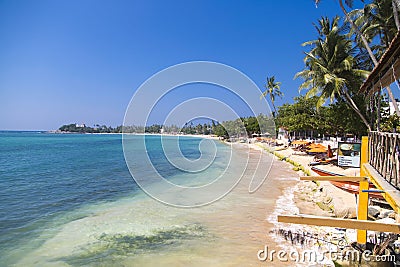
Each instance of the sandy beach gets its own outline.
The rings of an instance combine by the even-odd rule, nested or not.
[[[341,190],[334,186],[330,182],[324,181],[320,181],[319,184],[324,190],[323,194],[332,198],[333,204],[336,208],[336,215],[339,217],[345,217],[343,213],[349,212],[348,217],[354,217],[355,215],[356,200],[354,195]],[[313,160],[313,156],[305,153],[297,151],[289,147],[284,149],[277,147],[279,148],[276,153],[301,165],[306,171],[312,175],[318,175],[311,170],[310,164]],[[360,168],[342,168],[332,164],[331,164],[321,166],[324,170],[344,175],[353,176],[359,176]],[[314,213],[320,213],[317,206],[312,206],[316,203],[300,203],[300,199],[305,199],[304,190],[295,190],[298,191],[297,198],[298,205],[301,210],[301,213],[319,215]],[[304,189],[309,187],[315,190],[314,183],[306,181],[300,181],[297,185],[298,189]],[[254,149],[265,149],[270,150],[271,148],[261,142],[257,144],[249,144]],[[306,174],[299,170],[297,176],[306,175]],[[306,202],[312,202],[309,198]],[[310,212],[306,211],[310,210]]]
[[[332,237],[342,236],[349,243],[356,241],[356,230],[352,229],[348,229],[343,233],[334,228],[291,224],[278,223],[276,219],[276,215],[291,215],[304,214],[320,216],[346,218],[356,218],[356,199],[354,195],[339,189],[328,182],[324,181],[316,183],[309,181],[299,181],[298,176],[305,176],[307,172],[312,175],[317,175],[310,168],[309,163],[313,161],[313,156],[307,155],[306,153],[298,152],[290,148],[283,149],[279,148],[276,152],[279,156],[301,165],[305,172],[299,170],[291,164],[285,161],[281,161],[275,156],[276,160],[288,165],[285,167],[297,170],[293,175],[294,183],[283,191],[281,196],[277,200],[277,204],[273,216],[270,216],[269,221],[273,222],[274,226],[273,230],[275,239],[280,244],[280,248],[286,251],[298,251],[311,250],[316,251],[318,256],[319,251],[337,249],[334,244],[331,248]],[[323,169],[345,175],[359,175],[359,168],[349,168],[345,169],[332,165],[324,165]],[[305,240],[305,245],[301,243],[292,241],[286,237],[287,233],[303,235],[305,233],[313,237]],[[270,153],[275,149],[263,143],[249,144],[252,149],[267,151]],[[327,258],[318,263],[327,266],[334,266],[334,262]],[[303,262],[304,266],[311,264],[315,264],[318,262]]]

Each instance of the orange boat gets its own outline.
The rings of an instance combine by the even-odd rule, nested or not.
[[[354,194],[359,194],[359,185],[357,182],[345,181],[347,182],[330,181],[330,183],[339,188],[347,192]],[[312,168],[310,169],[316,173],[321,176],[345,176],[343,175],[327,171],[313,166]],[[369,195],[371,198],[384,199],[381,193],[377,192],[369,192]],[[370,184],[370,188],[368,189],[376,189],[375,185]]]

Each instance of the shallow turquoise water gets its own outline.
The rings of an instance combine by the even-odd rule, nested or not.
[[[100,242],[115,241],[116,246],[113,250],[121,251],[115,254],[120,257],[125,251],[153,249],[153,245],[160,246],[166,241],[197,238],[206,235],[202,226],[192,225],[188,226],[182,225],[166,229],[163,221],[153,222],[154,226],[148,225],[145,205],[157,205],[152,202],[143,202],[147,197],[138,187],[129,173],[123,155],[120,135],[53,134],[34,132],[0,132],[0,262],[4,265],[10,265],[25,257],[62,232],[65,228],[78,227],[70,232],[82,230],[83,236],[85,227],[74,223],[104,210],[128,203],[132,206],[132,202],[142,203],[136,207],[140,223],[130,227],[138,234],[131,235],[99,234],[96,240]],[[159,136],[149,136],[146,140],[149,155],[156,169],[166,178],[177,181],[193,183],[193,177],[207,182],[207,178],[200,175],[192,176],[170,164],[163,155]],[[85,265],[98,263],[100,258],[108,258],[109,250],[100,250],[96,247],[96,252],[80,253],[57,259],[69,265]],[[200,157],[199,144],[202,139],[185,137],[178,140],[182,154],[189,159],[196,159]],[[215,164],[210,167],[212,173],[223,172],[225,159],[218,158]],[[148,229],[154,229],[152,238],[144,234]],[[137,154],[138,167],[144,154]],[[225,145],[215,142],[220,149],[226,150]],[[171,219],[174,225],[179,221],[179,217]],[[157,212],[157,207],[147,209]],[[171,137],[166,142],[177,140]],[[119,227],[111,225],[110,229]]]

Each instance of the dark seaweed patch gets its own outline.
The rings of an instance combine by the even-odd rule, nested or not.
[[[119,259],[125,256],[132,256],[151,251],[155,251],[167,247],[172,248],[182,243],[186,240],[190,240],[209,237],[209,235],[204,227],[198,224],[192,224],[194,225],[178,226],[172,229],[155,231],[152,235],[140,235],[118,234],[112,235],[103,233],[99,236],[97,241],[83,248],[79,248],[80,251],[70,256],[56,259],[56,261],[62,261],[73,266],[78,266],[95,264],[96,266],[100,264],[109,265],[109,264],[116,265]]]

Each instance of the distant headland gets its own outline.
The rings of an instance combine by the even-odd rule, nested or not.
[[[265,131],[268,127],[269,132],[273,133],[276,129],[274,124],[266,122],[272,119],[261,115],[260,115],[256,117],[239,118],[235,120],[222,122],[221,124],[212,120],[208,123],[200,123],[194,124],[193,122],[187,123],[182,127],[179,127],[175,125],[165,125],[155,124],[147,126],[138,126],[134,125],[130,126],[120,126],[114,127],[96,124],[91,127],[83,123],[82,124],[74,123],[63,125],[56,130],[50,132],[59,133],[140,133],[163,134],[175,134],[198,135],[214,135],[222,137],[228,137],[228,131],[229,135],[242,136],[247,135],[249,136],[262,134],[259,124],[260,121],[267,125],[271,124],[270,127],[265,126],[261,127]]]

